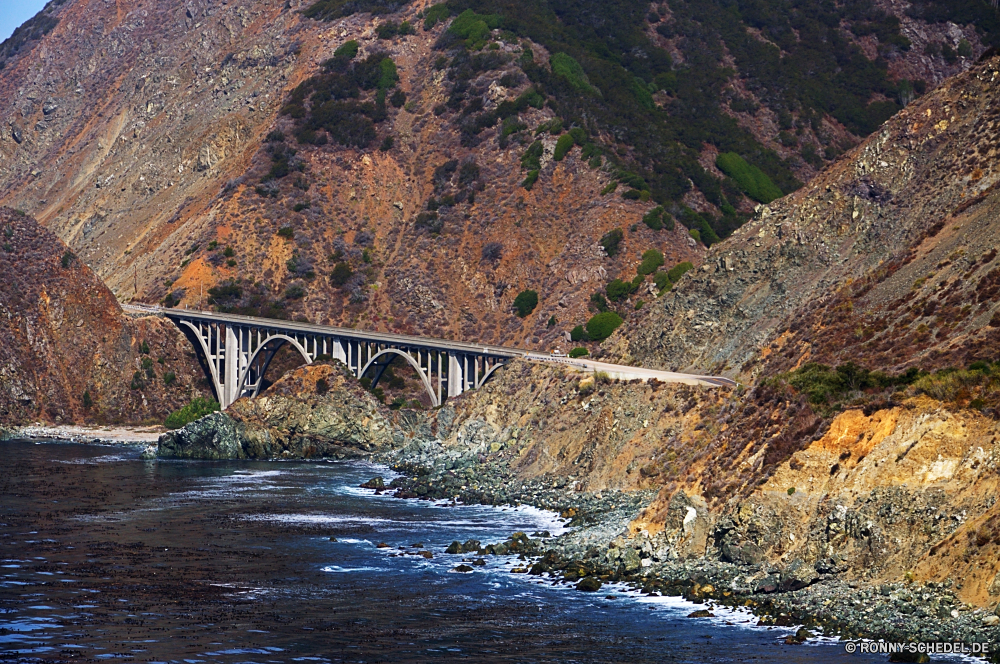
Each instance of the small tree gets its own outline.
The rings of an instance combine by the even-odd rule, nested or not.
[[[522,318],[528,316],[536,307],[538,303],[538,295],[536,291],[528,289],[521,292],[516,296],[513,305],[516,310],[517,315]]]
[[[583,325],[577,325],[571,330],[570,335],[571,340],[575,342],[589,339],[586,331]]]
[[[88,410],[92,407],[93,403],[92,398],[88,390],[83,393],[82,404],[84,409]]]
[[[568,356],[571,358],[577,358],[589,355],[588,349],[583,347],[575,347],[569,351]]]

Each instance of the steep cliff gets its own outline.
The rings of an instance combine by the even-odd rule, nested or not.
[[[125,316],[112,294],[91,271],[58,237],[21,212],[0,207],[0,375],[0,424],[24,424],[38,420],[52,422],[162,422],[164,415],[205,390],[203,375],[189,343],[169,321],[157,318],[132,319]]]

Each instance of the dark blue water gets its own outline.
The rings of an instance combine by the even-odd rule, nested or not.
[[[11,442],[0,445],[0,659],[35,661],[332,662],[514,661],[519,662],[791,662],[885,661],[845,655],[838,644],[784,645],[789,629],[760,629],[750,615],[722,612],[714,619],[687,619],[694,606],[672,598],[642,598],[607,587],[592,595],[510,570],[517,558],[493,559],[469,575],[450,571],[462,558],[442,553],[452,540],[501,541],[515,531],[559,530],[559,522],[543,512],[403,501],[354,487],[382,470],[363,464],[335,463],[199,462],[142,461],[131,449],[75,445]],[[430,550],[431,560],[414,554]]]

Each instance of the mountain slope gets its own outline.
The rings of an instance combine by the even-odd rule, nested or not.
[[[794,194],[765,207],[727,242],[712,248],[700,269],[689,272],[669,297],[657,302],[631,329],[622,331],[618,350],[628,358],[665,367],[723,371],[737,376],[770,375],[812,362],[839,364],[851,361],[876,369],[896,371],[912,366],[928,369],[965,365],[977,359],[993,360],[1000,337],[998,309],[997,206],[994,128],[999,124],[994,83],[999,61],[993,57],[945,83],[932,94],[910,105],[858,148]]]
[[[755,197],[792,189],[911,96],[919,74],[927,83],[964,66],[993,38],[991,11],[965,7],[961,27],[947,23],[959,10],[928,1],[913,9],[849,7],[814,14],[806,5],[773,3],[732,15],[695,2],[594,7],[584,2],[544,9],[519,3],[371,4],[280,2],[174,3],[163,0],[122,0],[112,9],[96,0],[77,0],[49,6],[35,27],[5,45],[0,82],[0,200],[29,211],[75,248],[121,298],[155,301],[548,348],[593,314],[590,296],[616,278],[631,283],[641,254],[652,248],[664,253],[665,267],[699,258],[704,248],[688,238],[686,225],[708,244],[749,218]],[[802,73],[813,65],[832,72],[829,54],[814,54],[802,30],[819,30],[849,67],[818,97]],[[523,320],[514,315],[511,302],[525,288],[539,293],[540,306]],[[653,276],[615,308],[627,318],[652,289]],[[383,84],[358,73],[387,57],[394,67]],[[597,242],[617,227],[624,235],[618,255],[609,257]],[[320,119],[312,112],[318,84],[335,104]],[[333,53],[354,40],[360,45],[354,58],[334,65]],[[659,202],[667,209],[649,223],[674,228],[654,231],[640,221]],[[328,86],[332,78],[354,80],[342,100]],[[852,110],[829,105],[830,95],[851,100]]]
[[[126,318],[108,288],[53,234],[24,213],[0,207],[0,335],[0,424],[24,424],[39,420],[50,422],[161,422],[166,414],[186,403],[191,397],[210,393],[190,344],[169,321],[161,318]]]

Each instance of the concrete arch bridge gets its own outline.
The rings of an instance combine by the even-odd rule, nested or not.
[[[122,305],[126,312],[147,315],[161,315],[171,320],[185,332],[205,360],[212,385],[223,410],[242,396],[256,396],[260,391],[267,368],[279,349],[290,344],[309,364],[322,357],[338,358],[359,380],[373,370],[371,388],[375,387],[395,357],[402,357],[417,373],[434,406],[440,406],[446,398],[460,395],[467,390],[481,387],[499,367],[515,358],[564,364],[583,371],[602,371],[618,379],[648,379],[708,386],[735,385],[729,378],[683,374],[548,355],[517,349],[423,337],[375,332],[305,323],[183,309],[171,309],[142,305]]]

